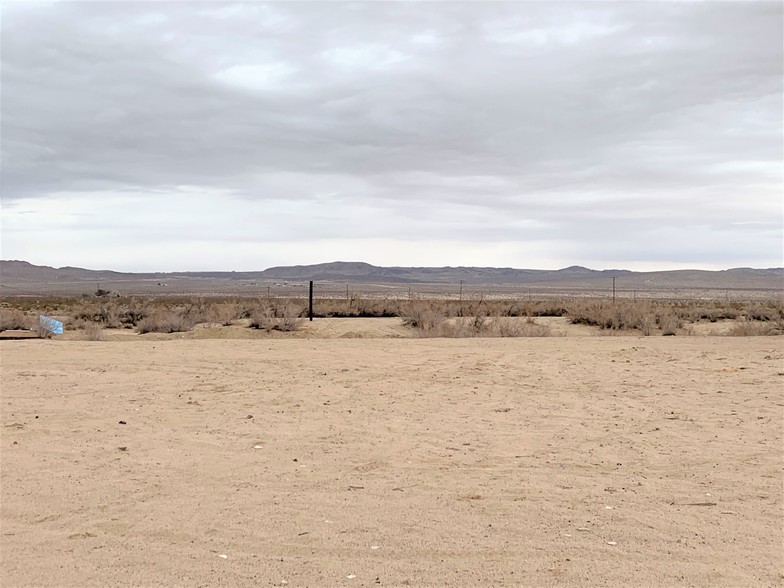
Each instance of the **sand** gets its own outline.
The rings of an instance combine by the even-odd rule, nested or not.
[[[782,513],[782,424],[784,356],[781,338],[677,337],[562,337],[527,339],[406,339],[388,338],[207,339],[103,341],[7,341],[0,343],[2,394],[0,452],[2,483],[0,562],[4,586],[186,585],[191,586],[579,586],[771,586],[784,584]]]

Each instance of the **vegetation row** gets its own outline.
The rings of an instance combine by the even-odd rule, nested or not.
[[[535,321],[536,317],[566,317],[571,323],[592,326],[602,331],[637,332],[643,335],[665,335],[686,334],[685,327],[700,322],[737,321],[728,334],[741,335],[774,335],[784,333],[784,303],[775,301],[761,302],[642,301],[589,299],[537,300],[408,300],[353,297],[349,299],[316,299],[314,309],[315,318],[340,317],[396,317],[420,336],[468,337],[473,336],[544,336],[552,334],[548,327]],[[134,329],[140,333],[168,333],[188,331],[198,324],[238,325],[269,331],[296,331],[308,313],[308,301],[303,299],[273,298],[170,297],[166,298],[130,297],[105,298],[101,297],[55,298],[15,297],[0,301],[0,331],[36,328],[39,314],[45,314],[63,321],[66,329],[83,329],[89,333],[99,333],[100,329]],[[511,320],[520,317],[527,320]]]

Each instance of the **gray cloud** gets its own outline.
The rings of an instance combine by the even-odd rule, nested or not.
[[[455,265],[465,257],[482,259],[484,265],[567,265],[632,266],[636,261],[667,266],[781,265],[783,10],[781,3],[247,3],[60,2],[48,4],[4,3],[2,9],[2,145],[3,255],[56,264],[58,256],[41,248],[38,231],[83,232],[65,262],[148,268],[150,262],[122,257],[122,247],[90,252],[90,234],[98,239],[109,225],[127,249],[140,241],[242,242],[246,248],[301,241],[303,248],[241,258],[256,267],[269,264],[325,261],[305,248],[306,240],[334,242],[316,253],[387,263],[417,263],[414,244],[427,242],[427,259]],[[196,261],[174,253],[154,259],[166,269],[202,269]],[[497,259],[499,242],[508,257]],[[551,242],[549,254],[536,243]]]

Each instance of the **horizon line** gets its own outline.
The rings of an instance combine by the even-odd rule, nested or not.
[[[34,263],[26,260],[14,259],[0,259],[0,263],[8,263],[12,262],[28,264],[35,267],[50,268],[55,270],[74,269],[97,272],[108,272],[130,274],[171,274],[194,273],[251,273],[262,272],[278,268],[302,268],[338,264],[360,264],[382,269],[468,269],[529,271],[552,272],[570,269],[582,269],[599,272],[610,272],[615,271],[637,273],[652,273],[684,271],[722,272],[736,270],[765,270],[769,271],[780,270],[784,271],[784,266],[759,267],[751,266],[734,266],[721,269],[707,269],[695,267],[645,270],[633,270],[620,267],[608,267],[601,269],[575,264],[553,269],[525,267],[498,266],[456,265],[378,265],[363,261],[347,261],[339,260],[324,262],[273,265],[262,269],[201,269],[179,270],[120,270],[105,268],[98,269],[77,265],[71,265],[57,266]]]

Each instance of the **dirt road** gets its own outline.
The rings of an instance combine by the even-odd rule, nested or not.
[[[555,338],[442,340],[378,339],[55,341],[8,341],[0,347],[2,386],[2,537],[0,546],[3,586],[189,585],[376,586],[632,585],[767,586],[784,583],[782,516],[782,431],[784,352],[779,338],[559,337]]]

